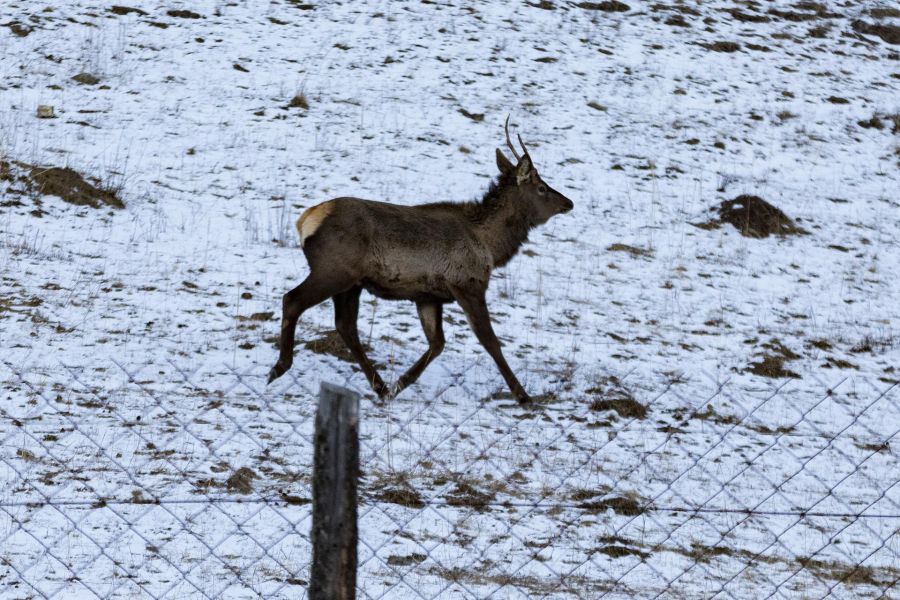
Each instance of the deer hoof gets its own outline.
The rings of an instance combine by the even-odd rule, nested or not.
[[[519,405],[524,406],[532,405],[533,401],[531,397],[523,390],[516,394],[516,398]]]
[[[268,376],[267,385],[283,375],[287,371],[289,367],[283,367],[279,361],[271,369]]]
[[[389,393],[389,389],[387,385],[379,379],[370,383],[373,390],[382,400],[386,399]]]
[[[390,386],[382,383],[380,386],[376,386],[375,390],[379,397],[380,401],[388,401],[393,399],[400,392],[399,387],[395,384]]]

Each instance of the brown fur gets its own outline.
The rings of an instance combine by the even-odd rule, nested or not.
[[[282,375],[292,365],[295,323],[304,310],[331,297],[335,304],[336,328],[361,366],[370,384],[381,397],[393,396],[413,382],[444,347],[441,319],[442,304],[456,301],[463,308],[478,339],[493,358],[513,393],[523,403],[530,399],[506,362],[490,323],[485,297],[492,270],[507,263],[518,251],[531,229],[557,214],[570,211],[573,203],[541,181],[526,151],[515,167],[498,149],[496,162],[501,172],[480,201],[459,203],[443,202],[405,206],[347,197],[336,198],[306,210],[297,222],[302,248],[312,271],[303,283],[285,295],[279,359],[270,374],[270,381]],[[381,298],[415,301],[430,348],[390,389],[386,386],[361,347],[356,328],[359,294],[363,288]]]

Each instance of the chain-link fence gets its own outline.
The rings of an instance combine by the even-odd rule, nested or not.
[[[545,395],[535,407],[521,408],[509,399],[477,392],[466,372],[445,373],[445,385],[425,398],[416,386],[385,406],[372,401],[359,376],[334,382],[362,391],[358,597],[363,598],[811,598],[875,598],[900,596],[900,471],[895,454],[900,429],[900,390],[895,382],[860,376],[835,380],[775,379],[757,388],[729,380],[671,381],[634,394],[628,372],[605,378],[590,390]],[[179,364],[66,366],[28,369],[1,363],[0,438],[0,595],[4,598],[297,598],[306,595],[310,566],[312,428],[318,379],[293,371],[268,388],[263,371]]]

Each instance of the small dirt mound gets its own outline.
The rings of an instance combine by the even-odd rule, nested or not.
[[[78,83],[85,85],[95,85],[101,82],[101,78],[93,74],[86,72],[80,72],[71,78]]]
[[[38,208],[36,212],[41,213],[42,196],[51,195],[59,197],[66,202],[77,205],[99,208],[104,205],[116,208],[124,208],[124,204],[119,198],[116,191],[102,185],[95,177],[88,180],[77,172],[70,168],[47,167],[37,166],[15,160],[8,161],[0,160],[0,181],[7,195],[13,194],[23,198],[30,198]],[[18,206],[24,206],[21,202],[16,201]]]
[[[759,197],[750,195],[742,195],[732,200],[722,202],[719,207],[720,220],[731,224],[741,232],[743,236],[762,238],[773,234],[784,235],[803,233],[786,214],[776,207]]]
[[[50,168],[32,167],[30,173],[30,177],[41,194],[58,196],[68,203],[98,208],[103,204],[117,208],[124,208],[124,205],[113,190],[98,187],[86,181],[82,175],[69,168],[49,167]]]
[[[723,223],[728,223],[734,226],[743,236],[755,238],[764,238],[774,234],[782,236],[788,235],[807,234],[807,231],[797,226],[792,219],[779,209],[759,197],[750,195],[742,195],[730,200],[724,201],[712,210],[718,210],[719,219],[694,225],[703,229],[716,229]]]

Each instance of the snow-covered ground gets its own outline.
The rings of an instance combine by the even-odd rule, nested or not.
[[[361,390],[364,476],[360,512],[360,598],[374,598],[893,597],[900,595],[900,439],[900,239],[900,49],[896,42],[900,13],[887,2],[628,2],[628,10],[610,12],[611,3],[398,1],[142,2],[119,6],[82,0],[43,3],[7,0],[0,7],[0,161],[0,283],[0,597],[295,598],[305,593],[309,572],[311,422],[319,380]],[[303,314],[293,370],[268,388],[264,377],[275,360],[281,295],[307,274],[292,224],[303,208],[341,194],[406,203],[477,198],[488,186],[507,113],[527,143],[543,177],[577,206],[535,231],[519,256],[495,274],[488,301],[511,365],[540,406],[522,409],[503,396],[503,381],[454,305],[445,312],[446,350],[413,387],[385,406],[377,404],[354,364],[302,347],[333,327],[330,303]],[[426,347],[413,306],[363,296],[359,329],[386,377],[396,378]],[[707,230],[711,207],[742,194],[758,195],[790,214],[809,235],[753,239],[727,225]],[[72,168],[117,190],[126,208],[74,206],[26,185],[31,166]],[[37,119],[38,105],[53,105],[56,119]]]

